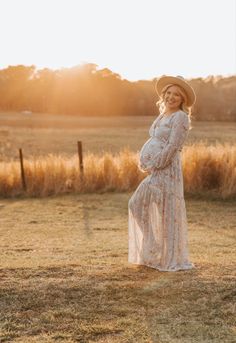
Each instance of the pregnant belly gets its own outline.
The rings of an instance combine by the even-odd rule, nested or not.
[[[155,138],[150,138],[143,146],[140,152],[139,157],[139,164],[142,170],[146,170],[146,171],[151,169],[153,165],[154,161],[154,157],[163,149],[164,143],[160,141]]]

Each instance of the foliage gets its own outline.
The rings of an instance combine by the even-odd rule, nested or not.
[[[46,68],[38,71],[35,66],[25,66],[23,65],[13,66],[0,70],[0,110],[9,111],[25,111],[92,116],[140,115],[154,115],[156,108],[155,104],[158,99],[154,87],[155,79],[147,81],[143,80],[136,82],[131,82],[125,79],[121,79],[120,75],[114,73],[107,68],[99,70],[96,64],[89,63],[71,68],[66,68],[53,71]],[[205,79],[200,78],[189,80],[196,91],[197,97],[197,102],[194,111],[194,115],[197,120],[236,120],[236,105],[235,101],[236,87],[236,76],[226,78],[211,76]]]

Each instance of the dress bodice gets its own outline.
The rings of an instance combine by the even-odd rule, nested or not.
[[[158,158],[163,160],[163,156],[166,160],[170,160],[170,156],[177,150],[181,151],[183,143],[186,137],[187,132],[189,127],[189,119],[186,113],[180,110],[167,116],[160,114],[154,121],[149,130],[150,137],[145,143],[141,149],[139,156],[139,165],[141,170],[151,170],[156,162]]]
[[[149,130],[149,133],[150,137],[154,137],[159,140],[165,143],[167,141],[171,131],[171,126],[172,120],[176,112],[168,116],[164,116],[163,114],[160,114],[156,119],[151,126]]]

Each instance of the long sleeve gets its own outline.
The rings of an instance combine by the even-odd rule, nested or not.
[[[176,114],[174,118],[169,138],[165,146],[162,151],[157,154],[153,159],[153,167],[156,169],[162,169],[169,165],[171,162],[174,156],[177,151],[182,149],[185,140],[188,134],[190,124],[188,115],[181,111],[177,113]]]

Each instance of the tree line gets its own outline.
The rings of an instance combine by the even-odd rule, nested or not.
[[[154,115],[158,112],[155,104],[158,99],[155,89],[155,85],[156,79],[133,82],[121,78],[119,74],[114,73],[107,68],[99,69],[96,64],[88,63],[76,67],[53,70],[46,68],[40,70],[33,66],[23,66],[25,65],[11,66],[0,70],[0,110],[5,111],[25,111],[74,115],[96,116],[137,115]],[[236,76],[227,77],[217,76],[210,76],[206,78],[197,78],[189,80],[196,92],[197,96],[197,101],[194,107],[193,114],[196,120],[223,120],[236,121]]]

